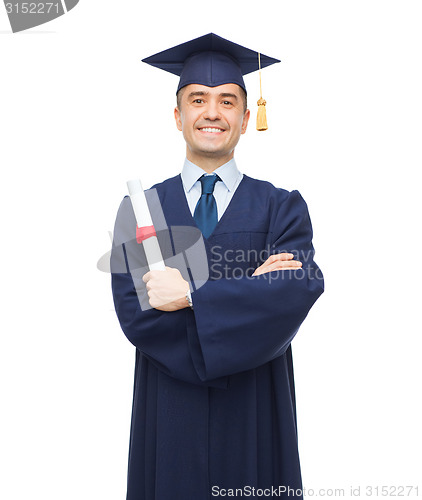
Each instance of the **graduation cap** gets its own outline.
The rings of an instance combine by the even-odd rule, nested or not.
[[[274,58],[269,57],[218,36],[212,33],[203,36],[181,44],[141,60],[144,62],[158,68],[180,76],[177,92],[186,85],[197,84],[213,87],[229,83],[237,84],[246,91],[243,75],[259,70],[260,82],[260,98],[258,102],[257,130],[267,130],[267,126],[265,109],[266,101],[262,98],[261,79],[261,69],[281,61]]]

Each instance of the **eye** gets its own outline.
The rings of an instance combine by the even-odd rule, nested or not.
[[[197,103],[200,104],[204,102],[203,99],[198,98],[194,100],[193,99],[193,103]]]
[[[229,101],[225,100],[227,101],[223,101],[223,104],[229,106],[233,104],[231,103],[233,102]]]

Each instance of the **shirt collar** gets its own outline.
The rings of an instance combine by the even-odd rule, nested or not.
[[[237,179],[240,174],[235,161],[233,158],[212,172],[218,174],[225,186],[230,191],[234,188]],[[187,192],[189,192],[201,176],[206,172],[201,168],[191,162],[186,157],[181,174],[182,181]]]

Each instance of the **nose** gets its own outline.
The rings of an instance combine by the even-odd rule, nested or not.
[[[217,120],[221,118],[221,116],[220,112],[218,108],[218,105],[215,101],[212,100],[208,101],[205,109],[203,115],[204,119],[213,120],[213,121]]]

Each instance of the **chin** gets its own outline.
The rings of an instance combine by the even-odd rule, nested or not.
[[[213,152],[223,154],[225,154],[227,151],[226,145],[208,142],[204,142],[204,143],[197,144],[197,150],[200,151],[209,152]]]
[[[197,150],[198,154],[205,156],[212,157],[218,157],[227,155],[227,152],[223,150],[210,148],[202,148],[204,149],[199,149]]]

